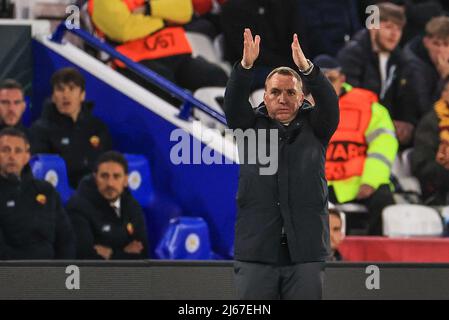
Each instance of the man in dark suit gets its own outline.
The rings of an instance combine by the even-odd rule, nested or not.
[[[85,78],[76,68],[61,68],[52,75],[51,82],[53,91],[51,101],[45,104],[40,118],[31,126],[30,133],[32,140],[32,154],[47,153],[58,154],[65,160],[70,186],[76,188],[83,176],[90,173],[99,155],[112,148],[112,142],[107,125],[93,114],[93,103],[85,101],[86,91]]]
[[[67,208],[77,236],[77,258],[82,259],[142,259],[147,258],[148,247],[143,214],[140,206],[127,188],[128,174],[128,166],[125,158],[119,152],[109,151],[99,157],[93,174],[84,178],[81,182],[75,194],[68,202]]]
[[[67,215],[62,206],[60,197],[52,185],[45,181],[34,179],[29,170],[24,170],[30,158],[30,146],[26,135],[17,128],[8,127],[0,131],[0,259],[11,260],[50,259],[73,259],[75,255],[75,243],[73,231]]]
[[[319,69],[306,59],[295,33],[291,46],[293,60],[300,73],[288,67],[277,68],[268,75],[265,87],[264,104],[254,111],[248,101],[253,73],[252,67],[259,54],[260,36],[253,37],[249,29],[245,29],[243,58],[234,68],[227,86],[225,98],[225,110],[228,124],[231,129],[240,129],[246,132],[255,131],[260,138],[249,145],[256,145],[258,155],[261,149],[276,150],[271,156],[277,161],[277,170],[272,174],[264,174],[262,161],[248,162],[241,161],[238,193],[237,197],[238,209],[235,234],[235,277],[238,297],[242,299],[320,299],[322,295],[322,282],[324,262],[329,257],[329,220],[327,208],[328,193],[324,170],[326,147],[339,122],[338,99],[332,86]],[[315,101],[315,107],[303,99],[302,82],[308,87]]]

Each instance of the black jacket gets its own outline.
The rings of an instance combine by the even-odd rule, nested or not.
[[[443,80],[440,76],[436,68],[433,64],[426,49],[423,44],[422,39],[423,41],[422,35],[409,42],[404,49],[404,53],[408,64],[413,67],[415,88],[419,106],[420,116],[422,117],[432,109],[434,103],[440,98],[443,85]]]
[[[101,245],[112,248],[113,252],[111,259],[144,259],[148,257],[148,242],[142,210],[140,206],[126,188],[121,197],[121,215],[119,219],[114,210],[109,203],[98,191],[93,176],[87,176],[81,182],[76,192],[72,197],[67,204],[67,209],[76,233],[77,243],[77,258],[82,259],[104,259],[95,252],[94,245]],[[129,254],[124,252],[124,247],[134,240],[142,242],[144,248],[141,254]]]
[[[60,198],[56,191],[48,182],[36,180],[29,174],[24,174],[20,180],[13,176],[6,178],[0,175],[0,259],[16,260],[29,259],[73,259],[75,255],[75,241],[73,231],[68,217],[61,204]]]
[[[25,127],[21,122],[18,122],[13,128],[17,129],[23,132],[27,137],[30,141],[31,144],[31,137],[29,128]],[[0,122],[0,131],[4,129],[10,127],[6,125],[5,124]]]
[[[287,128],[269,117],[263,105],[254,113],[248,101],[253,70],[244,70],[238,62],[234,68],[227,86],[225,97],[225,110],[229,128],[265,130],[270,129],[277,130],[279,138],[278,169],[276,175],[262,175],[258,172],[262,165],[246,163],[240,164],[239,184],[237,198],[238,209],[235,233],[235,260],[276,263],[279,255],[281,231],[283,226],[287,235],[291,259],[296,262],[324,261],[329,254],[328,190],[325,175],[325,156],[328,142],[338,125],[339,119],[338,99],[332,86],[316,65],[311,74],[302,78],[310,90],[317,104],[314,108],[305,102],[295,118]]]
[[[449,205],[446,202],[446,193],[449,192],[449,171],[436,162],[435,158],[440,144],[439,129],[439,120],[437,115],[433,109],[420,121],[415,133],[415,143],[411,158],[411,168],[413,175],[419,179],[423,193],[423,197],[428,204],[437,205]]]
[[[292,24],[294,11],[292,0],[228,0],[223,4],[221,14],[222,28],[224,36],[224,49],[225,59],[233,63],[240,59],[243,51],[243,34],[244,28],[250,28],[254,35],[259,34],[262,40],[260,44],[261,48],[259,57],[256,61],[256,66],[262,66],[275,67],[280,65],[284,65],[294,67],[291,57],[291,45],[294,28]],[[304,35],[300,35],[302,44]]]
[[[60,114],[53,103],[50,103],[45,105],[42,115],[31,127],[32,141],[32,153],[50,153],[59,154],[65,160],[67,168],[69,183],[72,188],[76,187],[83,176],[91,172],[98,156],[104,152],[112,149],[112,141],[106,126],[102,121],[92,115],[93,104],[87,103],[83,103],[81,111],[76,122],[67,116]]]
[[[391,53],[387,66],[388,74],[391,72],[392,76],[392,80],[391,84],[382,97],[381,92],[381,77],[379,69],[379,61],[378,54],[372,50],[370,35],[368,30],[360,30],[348,44],[339,51],[338,58],[342,66],[342,71],[346,74],[347,82],[353,86],[370,90],[379,95],[380,103],[388,109],[393,120],[405,121],[416,125],[420,116],[418,103],[413,82],[413,70],[406,62],[405,58],[400,49],[398,48]]]

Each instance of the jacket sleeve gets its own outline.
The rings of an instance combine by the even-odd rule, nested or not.
[[[143,245],[143,251],[139,254],[130,254],[125,252],[123,247],[121,250],[116,250],[114,251],[112,259],[148,259],[149,255],[148,239],[142,210],[140,206],[135,202],[132,206],[132,210],[130,210],[130,217],[135,229],[132,241],[134,240],[140,241]]]
[[[338,98],[333,87],[318,67],[314,65],[312,72],[308,75],[301,74],[301,77],[306,86],[310,91],[316,103],[311,113],[311,123],[315,133],[320,138],[327,142],[329,141],[338,126],[339,120],[339,107]]]
[[[433,110],[422,119],[417,128],[415,134],[414,149],[411,156],[411,166],[412,172],[419,180],[423,187],[430,187],[434,189],[449,185],[449,171],[436,162],[435,158],[439,145],[439,134],[438,121]]]
[[[411,80],[410,82],[412,87],[411,89],[415,94],[417,101],[417,107],[418,119],[422,119],[432,108],[434,101],[433,93],[431,84],[433,81],[428,69],[423,62],[415,60],[410,60],[408,66],[411,70]]]
[[[60,259],[75,259],[76,255],[75,236],[73,229],[67,214],[62,205],[59,194],[54,189],[53,193],[53,197],[55,197],[56,225],[55,250],[55,258]]]
[[[83,211],[77,203],[76,204],[73,197],[67,205],[67,210],[72,223],[76,238],[76,255],[77,259],[98,259],[105,260],[102,256],[98,255],[94,248],[95,243],[93,234],[92,229],[88,220],[84,215]]]
[[[374,103],[372,106],[372,116],[368,127],[365,133],[365,137],[368,145],[367,155],[361,180],[361,183],[369,185],[375,189],[379,188],[380,185],[389,183],[391,170],[394,161],[397,154],[399,144],[396,138],[394,126],[388,111],[385,107],[378,103]]]
[[[92,18],[95,25],[109,37],[112,41],[125,42],[142,38],[166,26],[164,20],[181,24],[189,22],[193,12],[191,0],[153,0],[149,1],[150,15],[138,14],[133,14],[122,0],[95,0]]]
[[[256,117],[249,100],[251,89],[251,85],[253,77],[253,69],[246,70],[242,67],[240,62],[235,64],[227,83],[224,100],[224,110],[229,128],[234,129],[240,129],[245,130],[254,126]]]
[[[346,82],[350,84],[355,87],[362,87],[360,81],[362,75],[364,62],[365,63],[367,62],[363,60],[364,55],[362,51],[357,46],[355,42],[350,42],[345,46],[338,52],[337,57],[342,67],[342,71],[346,76]]]

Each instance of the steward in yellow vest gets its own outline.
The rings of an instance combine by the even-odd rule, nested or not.
[[[319,55],[313,62],[320,67],[333,86],[339,98],[340,118],[339,126],[330,140],[326,155],[326,175],[330,191],[330,201],[338,203],[353,202],[361,203],[368,207],[369,213],[368,233],[377,234],[382,234],[381,214],[384,207],[394,202],[389,186],[391,169],[398,150],[399,143],[396,137],[394,124],[387,109],[379,103],[377,95],[370,91],[359,88],[354,88],[345,82],[345,76],[342,72],[337,60],[327,55]]]

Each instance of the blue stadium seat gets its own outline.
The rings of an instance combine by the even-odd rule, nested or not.
[[[65,205],[73,193],[73,189],[69,186],[66,167],[64,159],[58,155],[54,154],[37,154],[33,155],[30,161],[30,166],[33,174],[36,179],[46,180],[53,185],[60,195],[62,201]]]
[[[178,217],[182,215],[182,209],[175,201],[166,195],[157,192],[153,184],[151,170],[148,160],[144,155],[132,154],[124,154],[128,164],[129,173],[128,182],[129,190],[142,207],[145,215],[145,220],[149,244],[149,253],[150,257],[154,257],[156,247],[168,226],[171,219]]]
[[[142,207],[148,207],[153,201],[155,196],[155,192],[152,180],[152,177],[149,164],[145,156],[141,155],[133,154],[124,154],[125,157],[128,163],[129,172],[128,185],[131,192],[134,197],[140,203]]]
[[[209,230],[206,222],[201,217],[179,217],[170,221],[170,224],[166,232],[157,246],[156,253],[157,257],[161,259],[176,259],[199,260],[207,260],[213,257],[211,250],[209,235]]]

